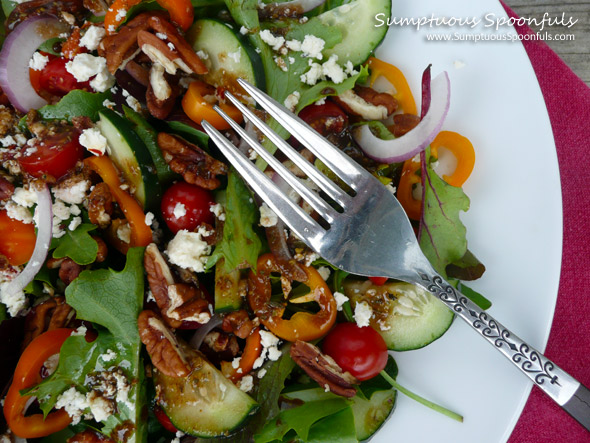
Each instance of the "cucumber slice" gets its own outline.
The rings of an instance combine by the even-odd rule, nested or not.
[[[390,350],[401,351],[417,349],[425,346],[442,336],[449,329],[455,315],[441,301],[419,287],[403,282],[392,282],[379,286],[374,285],[369,281],[344,281],[344,292],[350,299],[353,308],[357,302],[366,301],[373,310],[374,316],[371,320],[371,326],[381,334]]]
[[[242,306],[243,298],[239,293],[240,271],[241,270],[237,269],[227,272],[222,258],[215,267],[215,291],[214,295],[215,303],[215,312],[218,313],[237,311]]]
[[[386,390],[375,391],[371,396],[369,400],[357,395],[351,399],[351,407],[354,417],[356,436],[359,441],[367,439],[376,432],[389,416],[393,410],[395,403],[397,391],[390,388]],[[310,388],[281,394],[287,399],[292,400],[300,400],[305,402],[335,398],[340,398],[331,392],[325,392],[322,388],[312,387]]]
[[[164,411],[177,429],[193,436],[208,438],[222,436],[227,436],[245,424],[246,420],[257,411],[258,405],[250,396],[240,390],[198,352],[184,345],[187,361],[194,370],[185,378],[167,376],[154,369],[154,381],[159,402]]]
[[[196,21],[187,33],[186,39],[196,52],[202,51],[208,57],[203,59],[209,71],[202,77],[204,81],[215,86],[223,86],[232,92],[243,93],[243,89],[236,83],[237,78],[242,78],[263,89],[265,84],[263,67],[259,56],[245,39],[240,37],[224,23],[211,19],[201,19]]]
[[[378,23],[374,17],[378,14],[386,14],[382,18],[387,19],[391,14],[391,0],[355,0],[327,11],[314,18],[319,21],[325,26],[338,28],[342,33],[342,41],[333,47],[324,51],[324,55],[328,58],[333,54],[338,55],[339,64],[342,64],[349,60],[355,66],[365,62],[383,40],[387,31],[387,26],[374,27]]]
[[[113,111],[109,110],[100,110],[97,126],[107,141],[110,148],[109,156],[121,172],[132,189],[133,194],[144,209],[156,208],[159,203],[161,190],[150,153],[145,145],[135,132],[131,123]]]

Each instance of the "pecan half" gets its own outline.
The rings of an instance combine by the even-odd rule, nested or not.
[[[166,375],[174,377],[184,377],[190,374],[191,369],[181,348],[176,338],[163,322],[162,318],[157,314],[149,310],[142,311],[138,318],[138,327],[141,339],[146,348],[155,367],[161,372]]]
[[[88,213],[90,221],[94,224],[102,228],[106,228],[111,222],[111,216],[113,209],[113,197],[107,184],[103,182],[97,184],[91,192],[88,198]]]
[[[194,322],[202,324],[210,321],[211,315],[208,307],[209,303],[200,289],[185,283],[176,283],[168,265],[156,245],[152,243],[146,249],[144,256],[144,266],[146,270],[149,287],[166,322],[169,326],[175,328],[179,327],[185,322]]]
[[[393,125],[389,126],[389,128],[392,132],[395,137],[400,137],[404,135],[418,125],[421,119],[417,116],[412,114],[398,114],[393,117]]]
[[[257,325],[253,320],[250,320],[248,313],[244,310],[240,310],[229,313],[223,318],[222,325],[222,330],[229,333],[230,332],[240,338],[245,339],[249,336],[251,332]]]
[[[81,272],[83,268],[79,264],[75,263],[72,259],[67,258],[62,261],[60,266],[58,275],[65,285],[67,286],[74,280],[78,277]]]
[[[34,307],[27,317],[25,324],[25,332],[22,345],[23,349],[35,338],[45,331],[61,328],[66,326],[73,315],[73,310],[65,301],[65,297],[55,297],[47,300]]]
[[[181,174],[186,182],[197,185],[206,189],[215,189],[220,185],[220,181],[215,176],[227,173],[227,166],[223,163],[210,156],[199,147],[186,141],[179,137],[161,131],[158,135],[158,144],[163,152],[164,158],[174,172]]]
[[[351,374],[342,370],[331,357],[324,354],[313,344],[298,340],[291,346],[290,353],[293,360],[314,380],[323,388],[332,392],[337,395],[348,397],[353,397],[356,393],[356,388],[352,385],[360,383]]]

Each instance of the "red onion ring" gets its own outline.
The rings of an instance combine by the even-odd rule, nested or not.
[[[23,271],[7,284],[3,289],[7,294],[15,294],[21,292],[33,280],[43,265],[47,256],[52,237],[52,223],[53,219],[51,195],[48,187],[45,183],[42,189],[36,189],[37,197],[37,211],[38,229],[36,241],[33,253]]]
[[[31,84],[29,74],[29,62],[32,56],[39,46],[48,39],[54,37],[67,30],[66,26],[55,17],[49,16],[34,16],[22,22],[7,36],[0,53],[0,86],[14,107],[23,112],[42,107],[48,102],[38,95]]]
[[[383,163],[392,163],[404,161],[415,156],[427,147],[440,131],[447,115],[450,105],[450,81],[447,73],[443,72],[433,79],[431,83],[431,96],[430,107],[418,125],[404,136],[389,140],[383,140],[374,135],[368,125],[360,125],[353,133],[354,139],[368,157]]]

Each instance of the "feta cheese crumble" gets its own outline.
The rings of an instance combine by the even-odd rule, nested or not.
[[[266,227],[271,227],[276,225],[278,221],[278,217],[266,203],[262,203],[260,207],[260,222],[261,226]]]
[[[285,39],[281,36],[274,36],[270,30],[262,30],[259,34],[261,39],[275,51],[279,51],[281,47],[285,44]]]
[[[173,210],[173,214],[176,219],[178,219],[186,215],[186,209],[183,203],[178,202],[175,206]]]
[[[240,390],[244,392],[248,392],[252,390],[253,388],[253,377],[250,375],[246,375],[239,381],[238,385]]]
[[[347,296],[340,292],[334,292],[333,294],[336,302],[337,304],[337,309],[338,311],[342,311],[342,307],[344,303],[346,303],[349,299]]]
[[[189,269],[195,272],[204,272],[207,259],[211,252],[212,248],[202,239],[210,233],[203,227],[199,227],[196,232],[190,232],[187,230],[180,230],[169,243],[166,252],[171,263],[181,267],[185,269]]]
[[[66,63],[66,71],[73,75],[78,82],[84,82],[89,80],[93,77],[95,78],[90,81],[90,86],[98,92],[103,92],[112,87],[115,81],[114,77],[109,72],[106,65],[106,59],[103,57],[95,56],[85,53],[75,55],[74,59]]]
[[[300,93],[298,91],[294,91],[294,92],[288,95],[284,102],[285,107],[287,107],[290,111],[294,111],[296,107],[299,102],[300,97]]]
[[[80,144],[93,154],[99,156],[103,155],[108,152],[108,144],[106,138],[102,134],[99,129],[95,128],[89,128],[84,130],[83,130],[79,137]]]
[[[211,212],[221,221],[225,221],[225,215],[223,207],[220,203],[216,203],[216,204],[210,206],[210,212]]]
[[[48,56],[44,56],[39,52],[35,52],[29,62],[29,66],[32,70],[39,71],[43,70],[49,61],[49,60]]]
[[[90,187],[90,182],[87,180],[81,180],[67,187],[53,187],[52,192],[55,197],[67,203],[72,204],[82,204]]]
[[[368,303],[363,301],[356,304],[354,314],[354,318],[358,326],[361,327],[369,326],[371,317],[373,313],[372,309]]]
[[[106,32],[103,27],[97,26],[90,26],[86,32],[80,40],[80,46],[85,47],[92,51],[96,50],[99,46],[100,43],[104,36],[105,36]]]

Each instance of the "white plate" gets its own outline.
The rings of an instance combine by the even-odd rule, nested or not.
[[[392,26],[377,56],[398,66],[405,74],[419,104],[421,73],[430,62],[433,66],[433,76],[446,69],[451,79],[451,110],[443,128],[460,132],[471,140],[476,150],[475,171],[464,187],[471,200],[471,209],[461,217],[467,227],[469,247],[487,267],[484,277],[471,285],[492,301],[491,314],[518,335],[541,351],[545,349],[556,301],[561,258],[562,234],[561,191],[556,153],[550,124],[542,95],[528,57],[520,42],[439,42],[427,41],[426,34],[433,32],[450,34],[486,32],[483,23],[474,28],[446,27],[423,28]],[[464,423],[458,423],[399,395],[396,410],[375,437],[373,442],[499,443],[507,440],[522,410],[531,388],[531,383],[498,352],[458,318],[449,331],[440,339],[424,349],[394,354],[400,370],[399,380],[401,384],[426,397],[464,415]],[[393,3],[395,17],[482,17],[491,12],[497,17],[507,17],[501,5],[493,0],[466,1],[406,0]],[[502,27],[496,34],[515,32],[513,28]],[[462,69],[455,68],[455,61],[465,63]]]

